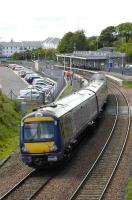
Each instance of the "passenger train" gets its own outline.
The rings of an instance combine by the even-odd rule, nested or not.
[[[52,166],[67,157],[72,148],[72,145],[75,144],[79,137],[87,126],[91,124],[98,116],[101,111],[104,104],[107,100],[107,84],[106,77],[101,74],[95,74],[92,78],[87,86],[76,92],[66,97],[46,106],[37,109],[23,118],[21,123],[20,144],[22,159],[24,163],[31,167],[38,168],[48,166]]]

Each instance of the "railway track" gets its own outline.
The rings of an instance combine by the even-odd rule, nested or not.
[[[50,176],[44,174],[44,172],[40,171],[34,169],[19,182],[7,192],[1,197],[0,196],[0,200],[14,199],[25,200],[30,200],[34,198],[44,186],[46,186],[48,183],[53,177],[52,175]]]
[[[83,180],[74,193],[70,198],[70,200],[76,200],[74,199],[81,200],[100,200],[102,199],[113,176],[117,168],[126,145],[127,140],[130,128],[130,111],[129,104],[125,96],[119,89],[119,88],[114,85],[113,84],[115,96],[117,107],[116,116],[114,124],[111,130],[110,135],[106,143],[98,157],[91,168],[86,175]],[[127,108],[127,113],[124,118],[121,116],[121,112],[120,108],[123,101],[126,104]]]
[[[3,160],[0,162],[0,170],[4,165],[11,157],[11,155],[8,156]]]

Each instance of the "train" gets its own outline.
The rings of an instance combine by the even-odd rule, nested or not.
[[[36,109],[29,114],[23,117],[21,121],[20,140],[20,146],[21,156],[24,163],[29,166],[34,168],[38,168],[50,166],[54,166],[55,163],[59,163],[59,161],[64,160],[69,156],[72,150],[72,146],[75,145],[79,138],[86,128],[94,122],[97,118],[102,110],[104,105],[107,101],[108,92],[107,87],[107,81],[105,75],[98,73],[93,75],[87,86],[86,86],[75,92],[65,97],[50,104]]]

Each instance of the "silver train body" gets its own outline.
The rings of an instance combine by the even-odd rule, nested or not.
[[[22,120],[21,124],[20,145],[22,157],[23,161],[29,166],[37,168],[49,165],[52,165],[65,158],[65,156],[69,153],[72,146],[77,140],[87,126],[97,118],[99,114],[102,110],[103,106],[107,99],[107,82],[105,76],[101,74],[95,74],[92,78],[88,86],[64,98],[57,101],[50,105],[40,108],[26,116]]]

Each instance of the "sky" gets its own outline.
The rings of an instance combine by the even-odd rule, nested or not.
[[[84,30],[87,37],[94,36],[99,36],[102,30],[110,26],[116,26],[122,23],[128,22],[132,22],[132,0],[84,0],[0,0],[0,41],[4,41],[9,42],[12,38],[15,42],[24,41],[44,41],[48,37],[58,37],[61,39],[68,31],[74,32],[78,30]]]

